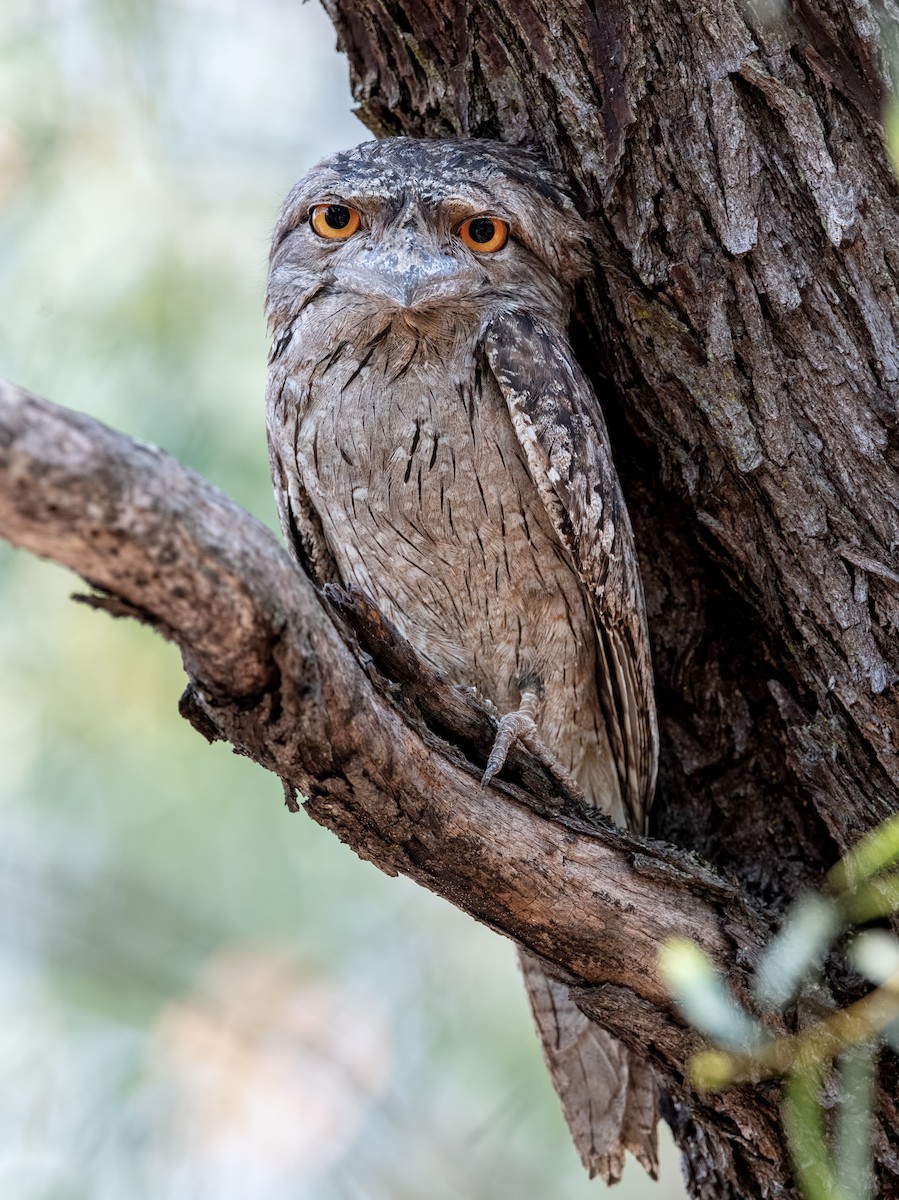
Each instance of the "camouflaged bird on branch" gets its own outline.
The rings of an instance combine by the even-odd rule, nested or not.
[[[274,233],[267,304],[273,341],[268,390],[268,425],[273,476],[283,532],[297,559],[317,582],[357,587],[390,619],[425,660],[454,682],[477,689],[497,712],[497,737],[483,779],[495,777],[516,738],[539,750],[614,822],[643,831],[653,793],[657,758],[656,720],[643,595],[629,523],[597,398],[572,353],[567,334],[573,286],[589,267],[587,230],[560,183],[536,154],[497,143],[397,139],[367,143],[318,164],[289,194]],[[615,1182],[630,1149],[651,1173],[656,1172],[656,1085],[649,1067],[580,1011],[564,984],[522,953],[523,972],[548,1066],[587,1170]]]

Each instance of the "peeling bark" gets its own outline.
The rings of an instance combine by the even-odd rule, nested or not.
[[[620,0],[496,0],[488,5],[446,0],[323,0],[348,58],[361,117],[377,135],[486,136],[536,145],[566,174],[591,224],[597,268],[579,307],[578,350],[603,402],[640,552],[650,616],[662,736],[662,763],[653,830],[684,848],[694,848],[757,899],[780,909],[867,829],[897,808],[899,764],[893,731],[899,715],[899,465],[896,408],[899,373],[899,205],[879,126],[888,80],[885,51],[899,43],[895,8],[840,0],[794,0],[781,12],[760,1],[623,5]],[[698,1109],[691,1120],[678,1109],[671,1117],[692,1169],[692,1192],[700,1197],[782,1195],[762,1144],[736,1158]],[[892,1064],[882,1099],[885,1127],[878,1145],[882,1196],[899,1194]]]

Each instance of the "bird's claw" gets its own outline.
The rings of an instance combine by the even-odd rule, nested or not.
[[[498,729],[481,782],[481,787],[486,788],[502,768],[513,745],[518,741],[528,748],[563,792],[576,799],[584,801],[584,793],[570,772],[558,761],[541,740],[534,718],[538,710],[539,699],[535,692],[526,691],[522,695],[519,710],[502,717],[498,723]]]
[[[486,788],[504,765],[509,752],[514,743],[518,740],[535,752],[539,742],[537,728],[533,719],[525,713],[517,711],[502,717],[499,722],[498,729],[481,782],[481,787]]]

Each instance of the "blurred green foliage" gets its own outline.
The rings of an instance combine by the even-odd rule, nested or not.
[[[586,1197],[604,1189],[584,1179],[543,1066],[510,945],[404,880],[387,880],[303,817],[286,813],[277,781],[221,746],[208,747],[175,713],[184,679],[176,651],[144,629],[69,603],[74,577],[0,545],[0,1193],[22,1200],[247,1200],[379,1198]],[[368,136],[351,116],[345,65],[332,50],[334,35],[319,8],[292,0],[4,0],[0,12],[0,372],[24,386],[167,448],[274,526],[264,435],[263,396],[266,345],[262,306],[268,234],[283,193],[317,157]],[[654,1187],[632,1163],[617,1194],[624,1200],[683,1196],[674,1150],[664,1143],[665,1182]]]
[[[899,814],[875,827],[829,872],[821,893],[800,897],[788,911],[780,930],[768,945],[756,969],[752,992],[756,1016],[738,1002],[701,948],[687,941],[673,941],[664,950],[660,963],[683,1016],[715,1047],[693,1056],[689,1070],[695,1085],[709,1090],[784,1075],[783,1124],[798,1184],[807,1200],[867,1200],[871,1196],[873,1159],[872,1126],[877,1055],[884,1044],[899,1051],[899,940],[883,928],[859,928],[899,913],[899,872],[892,870],[899,862]],[[848,965],[875,987],[844,1009],[835,1009],[828,996],[824,966],[831,954],[842,955]],[[769,1031],[764,1018],[783,1015],[798,1002],[799,1031],[779,1036]]]

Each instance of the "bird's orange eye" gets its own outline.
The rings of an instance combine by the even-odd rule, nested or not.
[[[361,220],[359,212],[345,205],[335,203],[315,205],[311,210],[310,223],[313,229],[319,236],[329,239],[344,240],[350,237],[359,229]]]
[[[481,216],[468,219],[462,223],[458,231],[459,236],[466,246],[479,253],[492,253],[501,249],[506,244],[509,233],[509,226],[507,222],[495,217]]]

